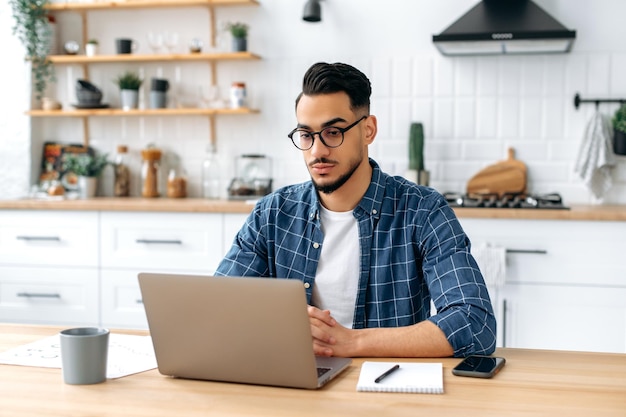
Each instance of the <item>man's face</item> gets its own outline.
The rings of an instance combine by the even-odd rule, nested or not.
[[[316,135],[311,149],[302,152],[313,183],[319,192],[329,194],[350,182],[352,175],[367,156],[367,144],[364,138],[364,126],[366,119],[344,133],[344,142],[337,148],[327,148]],[[337,93],[311,96],[303,95],[298,104],[296,112],[299,127],[313,132],[317,132],[329,126],[344,128],[358,120],[364,114],[355,114],[350,108],[350,101],[348,95],[342,91]]]

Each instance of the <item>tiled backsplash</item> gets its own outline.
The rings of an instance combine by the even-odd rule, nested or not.
[[[369,77],[373,84],[372,113],[378,117],[379,133],[369,152],[389,173],[402,174],[408,165],[407,145],[410,122],[421,121],[426,129],[425,164],[431,172],[431,185],[441,191],[464,191],[468,179],[485,166],[506,158],[508,146],[515,148],[517,157],[528,165],[530,191],[534,193],[560,192],[568,204],[595,202],[573,171],[584,129],[595,108],[587,104],[576,110],[572,102],[577,91],[584,97],[626,97],[626,79],[622,76],[626,61],[624,46],[589,48],[582,37],[595,28],[569,10],[562,22],[577,29],[581,47],[570,54],[450,58],[439,55],[429,42],[430,35],[438,32],[475,2],[467,0],[448,0],[456,9],[437,3],[438,11],[429,10],[430,16],[424,16],[425,11],[434,7],[431,2],[381,2],[349,0],[322,3],[324,22],[314,25],[300,21],[302,2],[290,0],[262,1],[260,7],[218,9],[217,23],[239,19],[251,23],[250,50],[263,56],[261,61],[217,63],[217,78],[223,97],[232,81],[246,81],[251,106],[261,109],[257,116],[217,116],[216,137],[224,168],[223,189],[234,175],[234,157],[243,153],[265,153],[272,158],[275,187],[308,179],[301,155],[285,136],[295,124],[294,103],[304,71],[315,61],[344,61],[361,68]],[[139,196],[139,150],[151,142],[178,158],[188,174],[191,197],[199,196],[202,155],[209,139],[208,117],[134,118],[90,118],[90,144],[100,151],[113,154],[118,143],[130,146],[135,184],[132,193]],[[193,36],[208,37],[206,9],[163,11],[156,9],[143,14],[135,27],[126,26],[124,19],[135,19],[115,14],[118,25],[107,25],[113,12],[90,13],[90,34],[106,41],[102,53],[110,53],[120,27],[128,28],[123,35],[139,39],[141,53],[149,52],[145,34],[154,27],[176,27],[180,34],[179,53]],[[8,102],[0,127],[11,136],[0,139],[0,195],[19,195],[27,193],[25,160],[29,159],[28,119],[21,115],[25,98]],[[169,95],[190,102],[208,94],[209,66],[205,63],[131,64],[148,79],[153,76],[168,78],[174,86]],[[42,143],[46,140],[82,143],[82,127],[80,118],[32,119],[32,176],[38,172]],[[120,64],[91,65],[91,80],[103,89],[105,101],[118,106],[117,87],[110,81],[126,67]],[[50,91],[67,107],[74,103],[73,82],[83,74],[80,66],[58,67],[58,83]],[[603,202],[626,204],[626,157],[619,157],[614,174],[614,185]],[[16,45],[6,25],[8,5],[0,5],[0,42]],[[12,72],[24,72],[20,49],[13,47],[5,61]],[[626,4],[605,0],[597,6],[604,17],[611,6],[626,12]],[[112,195],[112,172],[107,172],[100,186],[101,195]],[[24,84],[10,85],[12,97],[24,97]],[[378,21],[376,31],[356,27],[365,21]],[[601,105],[600,110],[612,114],[617,105]],[[61,42],[74,34],[60,30]],[[144,83],[142,98],[147,103],[147,87]],[[557,4],[585,3],[559,0]],[[621,27],[616,16],[614,28]],[[420,15],[417,24],[411,17]]]

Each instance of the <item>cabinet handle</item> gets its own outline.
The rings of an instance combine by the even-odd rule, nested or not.
[[[136,243],[153,244],[174,244],[181,245],[183,241],[179,240],[163,240],[143,239],[138,239],[137,238]]]
[[[506,249],[506,253],[511,253],[530,254],[548,254],[547,250],[539,249],[532,249],[528,250],[524,249]]]
[[[35,293],[21,292],[16,294],[18,297],[31,298],[55,298],[60,299],[61,295],[57,293]]]
[[[61,241],[60,237],[56,236],[17,236],[16,238],[17,240],[32,241]]]

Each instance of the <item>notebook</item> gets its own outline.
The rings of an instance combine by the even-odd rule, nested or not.
[[[379,383],[375,382],[378,378],[392,368],[396,363],[384,362],[375,362],[367,361],[362,364],[361,370],[357,384],[357,391],[384,392],[420,393],[439,394],[443,394],[443,367],[442,363],[398,363],[399,368],[385,376]]]
[[[351,358],[319,357],[314,356],[304,288],[301,281],[286,279],[227,277],[168,274],[140,273],[138,277],[149,328],[153,343],[159,372],[165,375],[184,378],[313,389],[319,388],[349,366]]]

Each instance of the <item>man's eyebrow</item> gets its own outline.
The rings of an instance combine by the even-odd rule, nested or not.
[[[323,128],[331,126],[339,122],[343,122],[346,123],[348,122],[344,119],[340,117],[337,117],[325,122],[321,125],[322,127]],[[308,129],[310,129],[310,126],[304,124],[298,123],[297,128]]]

